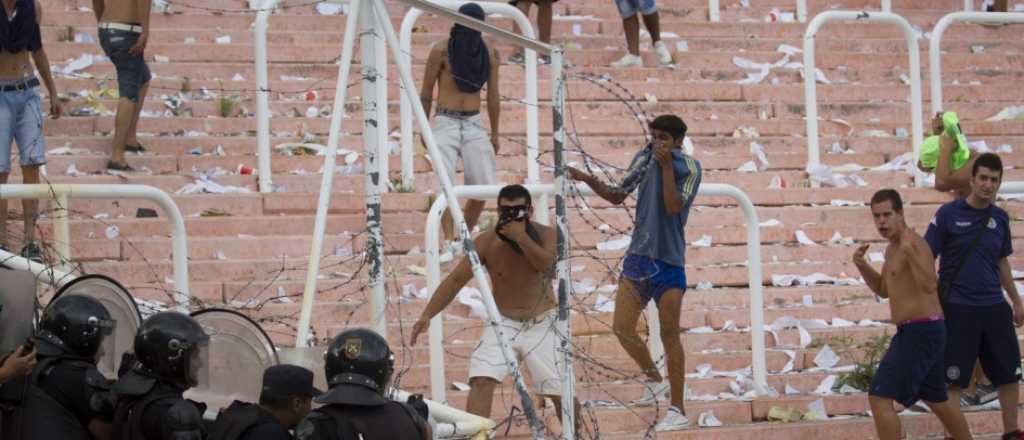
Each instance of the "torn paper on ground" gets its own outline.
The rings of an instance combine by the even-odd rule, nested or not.
[[[811,343],[812,339],[810,334],[805,328],[802,322],[790,316],[784,316],[776,319],[773,323],[766,327],[766,329],[774,338],[776,345],[781,345],[781,340],[777,332],[789,328],[796,328],[798,331],[800,348],[805,348]]]
[[[71,75],[80,70],[86,69],[94,64],[96,58],[91,54],[85,53],[76,58],[71,60],[61,69],[61,73],[67,75]]]
[[[860,207],[865,206],[863,202],[846,200],[842,199],[830,199],[830,205],[836,207],[844,207],[848,206],[853,207]]]
[[[827,243],[834,245],[844,245],[849,246],[854,244],[854,239],[851,237],[843,237],[837,230]]]
[[[782,350],[787,355],[788,359],[786,363],[781,370],[774,374],[786,374],[793,371],[796,354],[795,350]]]
[[[479,319],[486,319],[487,315],[481,292],[477,289],[472,287],[463,287],[457,295],[458,302],[470,308],[470,317],[475,317]]]
[[[770,219],[759,223],[760,228],[761,227],[777,227],[782,226],[782,222],[776,219]]]
[[[700,281],[702,282],[698,282],[696,286],[696,290],[700,291],[709,290],[713,289],[713,285],[711,282],[707,281]]]
[[[833,394],[832,389],[837,379],[837,375],[830,375],[825,378],[822,381],[818,386],[813,393],[820,395],[828,395]]]
[[[630,244],[631,240],[631,236],[625,235],[619,238],[598,243],[596,246],[598,250],[603,251],[610,251],[619,250],[627,248]]]
[[[753,161],[747,161],[741,165],[735,170],[738,172],[757,172],[758,168],[757,164]]]
[[[801,392],[787,383],[784,388],[784,394],[789,395],[797,395],[801,394]]]
[[[826,343],[814,358],[814,362],[817,367],[825,369],[830,369],[836,366],[840,360],[838,356]]]
[[[107,227],[105,231],[105,236],[109,239],[113,239],[118,237],[119,235],[119,229],[116,225],[112,225],[108,227]]]
[[[703,234],[700,239],[693,241],[691,244],[692,247],[702,248],[703,247],[710,247],[712,244],[712,237],[709,235]]]
[[[604,295],[599,293],[596,298],[594,308],[595,311],[605,313],[611,313],[615,311],[615,304],[614,299],[609,298]]]
[[[828,420],[828,416],[825,409],[825,405],[823,399],[818,399],[808,405],[808,411],[804,415],[804,420]]]
[[[809,238],[804,231],[800,230],[795,230],[795,236],[798,243],[804,246],[817,246],[818,244]]]
[[[700,413],[698,420],[698,426],[703,427],[720,427],[724,424],[718,419],[714,415],[713,411],[708,411]]]
[[[1007,107],[1003,109],[995,115],[987,119],[989,121],[1014,120],[1015,119],[1024,119],[1024,105],[1019,106],[1013,106]]]
[[[232,193],[247,193],[251,192],[248,188],[219,184],[202,176],[193,183],[186,185],[175,192],[176,195],[196,194],[205,193],[219,194]]]

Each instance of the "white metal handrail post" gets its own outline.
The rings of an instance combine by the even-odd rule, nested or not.
[[[912,27],[906,19],[898,15],[884,12],[826,11],[815,16],[807,27],[803,38],[805,99],[808,155],[807,170],[809,171],[820,164],[820,157],[816,87],[815,50],[815,37],[818,30],[828,21],[850,21],[876,23],[888,23],[898,25],[903,32],[908,45],[910,75],[911,103],[911,140],[915,158],[921,145],[923,131],[920,62],[918,43]],[[915,170],[915,184],[919,186],[923,180],[923,174]]]
[[[540,173],[537,159],[539,151],[538,92],[538,72],[536,51],[530,48],[525,48],[525,101],[527,133],[527,183],[540,183]],[[402,184],[406,189],[415,187],[414,170],[414,151],[413,118],[411,104],[404,93],[400,96],[401,136],[401,174]],[[485,13],[505,16],[514,20],[526,38],[535,39],[535,32],[529,19],[517,8],[507,3],[487,2],[476,2],[484,9]],[[410,8],[403,19],[400,30],[400,41],[403,58],[411,64],[411,48],[412,30],[423,11],[417,8]],[[452,9],[456,9],[469,1],[459,0],[430,0],[431,3]]]
[[[258,2],[260,9],[257,13],[253,28],[254,36],[254,51],[255,71],[257,91],[256,95],[257,103],[256,109],[257,129],[257,160],[258,188],[261,193],[273,192],[272,178],[270,136],[270,113],[269,96],[267,35],[269,18],[273,7],[277,4],[277,0],[266,0],[262,2]]]
[[[566,81],[563,71],[564,54],[561,47],[555,47],[551,53],[553,142],[554,165],[555,227],[557,231],[556,256],[556,263],[558,314],[557,328],[560,335],[559,348],[562,355],[562,405],[561,412],[563,440],[571,440],[575,438],[575,396],[575,379],[572,356],[571,307],[569,299],[571,285],[568,243],[569,234],[565,198],[569,182],[565,175],[564,160],[564,146],[566,133],[564,123]],[[546,203],[541,207],[547,211]]]
[[[732,198],[743,211],[747,229],[747,255],[748,281],[751,298],[750,315],[753,378],[759,393],[764,394],[768,391],[765,353],[763,279],[759,222],[756,208],[746,194],[734,186],[726,184],[707,183],[700,185],[698,192],[699,196],[720,196]],[[427,289],[432,295],[440,283],[439,237],[438,226],[447,201],[440,195],[429,210],[425,235],[427,280]],[[429,334],[430,340],[431,395],[435,401],[445,402],[444,364],[442,345],[443,323],[439,315],[432,320]],[[497,196],[501,188],[500,184],[484,186],[456,186],[453,192],[461,197],[482,199]],[[546,193],[552,194],[557,190],[553,184],[524,185],[530,193],[536,196]],[[593,190],[588,185],[576,183],[573,191],[584,197],[595,196]],[[647,318],[655,326],[658,317],[656,312]],[[650,337],[657,336],[655,331]]]
[[[468,228],[454,192],[454,186],[444,167],[443,161],[435,161],[433,165],[435,173],[440,180],[442,190],[448,200],[448,208],[454,222],[459,228],[459,235],[471,264],[474,277],[480,289],[488,315],[490,327],[495,333],[505,361],[509,368],[535,440],[543,438],[544,427],[537,416],[532,399],[525,385],[517,358],[507,341],[504,330],[500,324],[501,316],[494,301],[488,278],[476,251]],[[402,92],[406,94],[411,101],[418,98],[415,88],[410,65],[402,56],[399,40],[389,19],[382,0],[365,0],[372,4],[377,13],[378,25],[384,32],[385,37],[398,66]],[[432,10],[446,16],[456,22],[478,30],[486,30],[503,38],[511,40],[525,47],[533,46],[550,54],[551,49],[547,45],[523,38],[487,24],[419,0],[405,0],[409,4]],[[432,157],[441,157],[426,113],[420,102],[416,101],[412,103],[415,116],[427,145],[427,149]]]
[[[1009,181],[1007,182],[1002,182],[999,189],[998,194],[1024,194],[1024,181]]]
[[[347,96],[347,85],[354,49],[354,37],[359,28],[358,17],[362,0],[355,0],[350,3],[342,45],[342,51],[336,87],[327,148],[323,168],[312,242],[296,339],[296,347],[305,347],[310,346],[309,330],[315,296],[316,280],[319,274],[320,258],[323,246],[323,238],[326,226],[328,208],[335,171],[338,146],[340,141],[342,120],[345,113],[345,104]]]
[[[941,72],[941,44],[944,33],[949,26],[958,22],[997,23],[1024,23],[1024,13],[1018,12],[953,12],[942,17],[936,24],[931,34],[929,45],[929,58],[931,98],[931,114],[941,112],[943,108],[943,98]],[[970,11],[971,1],[967,0],[965,4],[965,10]]]
[[[381,92],[387,92],[387,84],[380,68],[382,59],[386,61],[386,50],[383,36],[378,34],[378,23],[377,10],[364,6],[359,13],[362,86],[362,106],[363,122],[362,133],[364,148],[364,194],[366,210],[367,233],[365,258],[368,269],[369,306],[371,327],[383,337],[387,337],[386,302],[383,261],[384,248],[381,195],[386,188],[388,174],[385,161],[388,153],[381,147],[386,144],[388,129],[386,121],[380,119],[386,115],[386,94],[381,101]]]
[[[882,12],[889,13],[892,11],[892,7],[891,0],[881,0],[881,8]]]
[[[175,292],[174,296],[179,310],[187,313],[190,299],[188,270],[187,235],[182,214],[171,197],[163,191],[146,185],[70,184],[1,184],[0,189],[0,199],[47,199],[55,196],[66,210],[69,198],[97,199],[104,198],[142,199],[154,202],[163,211],[171,225],[172,257]],[[42,265],[5,253],[0,253],[0,257],[6,257],[4,263],[18,269],[28,270],[42,276],[52,284],[59,286],[70,280],[68,274],[58,270],[52,270]],[[68,219],[66,215],[53,218],[56,231],[65,231],[56,235],[65,234],[69,230]],[[61,258],[70,258],[69,254]]]

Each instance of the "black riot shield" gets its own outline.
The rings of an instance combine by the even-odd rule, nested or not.
[[[113,333],[105,338],[101,348],[102,355],[97,364],[99,371],[109,378],[115,378],[122,358],[122,354],[132,350],[134,338],[142,320],[139,309],[133,297],[121,284],[111,278],[101,275],[94,274],[80,277],[63,286],[52,299],[56,300],[62,295],[82,295],[91,297],[99,301],[109,312],[112,320],[116,322]]]

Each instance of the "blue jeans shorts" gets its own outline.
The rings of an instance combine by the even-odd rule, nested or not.
[[[638,300],[645,305],[652,299],[657,305],[664,293],[671,289],[680,289],[685,292],[688,285],[684,268],[668,264],[661,261],[644,256],[632,254],[627,254],[623,262],[623,267],[620,279],[626,279],[632,282]]]
[[[621,18],[625,19],[634,16],[638,12],[642,15],[650,15],[657,12],[656,0],[615,0],[616,5],[620,14]]]
[[[24,90],[0,92],[0,173],[9,173],[11,169],[11,163],[12,143],[16,143],[19,151],[19,163],[22,167],[42,165],[46,163],[45,156],[45,140],[42,128],[43,115],[42,110],[42,100],[35,87]],[[13,81],[0,80],[0,86],[5,86],[23,83],[25,79]]]
[[[138,102],[141,87],[150,81],[152,76],[144,57],[130,54],[129,49],[134,46],[138,39],[140,34],[128,31],[113,29],[99,29],[98,34],[101,47],[114,65],[117,76],[119,96],[130,100],[134,102]]]

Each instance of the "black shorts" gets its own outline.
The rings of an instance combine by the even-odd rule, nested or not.
[[[944,304],[944,309],[947,332],[947,341],[945,359],[947,383],[962,388],[969,386],[976,360],[980,360],[982,369],[993,385],[998,386],[1017,382],[1021,380],[1021,358],[1010,305],[1004,302],[993,306],[971,306],[956,304]]]
[[[892,339],[889,348],[877,368],[869,389],[869,395],[890,398],[909,408],[920,399],[929,402],[943,402],[947,400],[946,384],[943,379],[944,364],[943,356],[946,340],[946,329],[943,320],[900,325]]]

